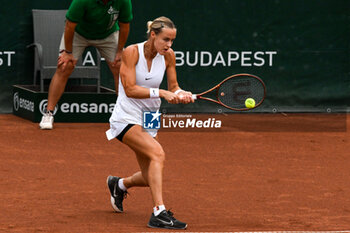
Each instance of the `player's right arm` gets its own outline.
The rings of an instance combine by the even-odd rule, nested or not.
[[[120,69],[120,75],[122,84],[124,88],[125,94],[130,98],[150,98],[150,89],[136,85],[136,65],[138,61],[139,57],[137,45],[131,45],[124,50],[122,54],[122,61]],[[176,94],[166,90],[160,89],[159,92],[159,97],[166,99],[170,103],[179,103],[179,100]]]

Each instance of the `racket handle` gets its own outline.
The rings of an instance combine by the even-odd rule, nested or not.
[[[192,97],[193,100],[196,100],[197,99],[197,95],[195,94],[193,94]]]

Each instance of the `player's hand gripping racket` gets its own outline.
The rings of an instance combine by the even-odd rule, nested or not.
[[[200,99],[210,101],[221,105],[229,109],[237,111],[244,111],[252,109],[257,107],[261,105],[265,98],[266,93],[266,89],[265,85],[262,80],[258,77],[250,74],[235,74],[227,78],[214,87],[204,92],[197,94],[192,95],[192,99]],[[246,108],[245,102],[247,98],[253,98],[255,101],[255,106],[251,108]],[[209,93],[215,95],[211,98],[203,96],[209,94]]]

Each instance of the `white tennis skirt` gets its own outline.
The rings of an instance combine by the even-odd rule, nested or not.
[[[106,136],[108,140],[111,140],[117,137],[124,129],[128,124],[129,123],[114,122],[112,123],[110,123],[110,129],[106,131]],[[144,129],[145,132],[149,133],[152,137],[156,137],[158,131],[153,129],[151,130]]]

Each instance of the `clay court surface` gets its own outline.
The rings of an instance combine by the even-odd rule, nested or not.
[[[238,114],[232,116],[232,125],[219,132],[177,132],[163,131],[159,133],[159,139],[167,155],[164,174],[164,196],[166,207],[171,208],[177,218],[188,223],[188,232],[261,231],[341,231],[350,230],[350,167],[349,118],[345,115],[334,119],[329,115],[298,116],[277,114],[269,116],[263,115],[244,115]],[[53,131],[42,131],[38,129],[38,124],[9,114],[2,114],[0,121],[0,232],[130,232],[165,231],[147,228],[146,224],[151,214],[152,204],[149,190],[145,188],[129,189],[130,194],[124,203],[125,213],[119,214],[112,211],[109,193],[106,186],[106,177],[110,175],[129,176],[138,170],[137,162],[131,150],[116,140],[106,141],[105,132],[108,128],[108,123],[56,123]]]

